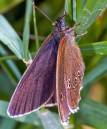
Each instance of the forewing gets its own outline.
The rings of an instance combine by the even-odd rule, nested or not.
[[[69,34],[65,36],[65,44],[64,61],[64,84],[66,89],[66,93],[68,106],[71,112],[74,113],[79,109],[78,106],[80,98],[80,91],[82,87],[83,83],[84,70],[85,68],[83,60],[81,54],[79,47],[76,45],[75,41],[75,37],[70,35],[71,34]]]
[[[26,114],[39,108],[40,108],[40,106],[48,102],[49,101],[48,99],[53,95],[55,84],[56,64],[57,52],[59,41],[59,35],[54,32],[50,35],[48,37],[44,42],[37,55],[34,59],[32,63],[27,69],[22,78],[18,84],[16,89],[11,99],[8,109],[8,114],[11,116],[19,116],[25,114]]]
[[[82,86],[83,81],[84,69],[85,68],[84,65],[81,55],[80,50],[76,44],[75,43],[75,37],[73,37],[69,34],[67,34],[61,39],[58,50],[57,63],[56,83],[57,91],[57,98],[60,115],[62,122],[67,122],[67,121],[69,118],[70,113],[73,113],[77,111],[78,109],[78,105],[80,98],[80,90]]]
[[[64,82],[64,75],[65,77],[64,72],[64,66],[65,68],[64,64],[65,60],[64,57],[65,49],[65,45],[64,40],[62,40],[59,45],[57,59],[57,63],[56,78],[56,88],[57,100],[59,113],[61,118],[62,122],[67,122],[70,114],[70,111],[67,103],[66,90]]]

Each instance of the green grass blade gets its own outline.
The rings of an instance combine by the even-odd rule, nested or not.
[[[70,18],[73,19],[72,10],[72,1],[70,0],[65,0],[65,10],[67,13],[68,15],[69,13]]]
[[[107,41],[104,41],[100,42],[92,43],[88,44],[80,45],[81,50],[83,54],[83,55],[87,56],[85,55],[103,55],[101,56],[106,55],[107,55]]]
[[[91,0],[87,0],[82,7],[80,11],[78,11],[77,18],[77,23],[81,24],[77,26],[76,32],[79,34],[84,33],[92,24],[96,19],[97,16],[99,15],[106,9],[107,5],[107,0],[99,0],[95,1]],[[79,0],[77,1],[77,5],[79,5],[80,0],[79,2]],[[78,8],[78,6],[76,7]]]
[[[54,129],[63,129],[63,128],[59,120],[58,115],[57,115],[53,113],[48,110],[43,111],[45,112],[39,112],[38,115],[40,118],[43,125],[44,129],[51,129],[49,128]]]
[[[105,56],[105,58],[100,60],[100,62],[96,65],[97,66],[93,69],[85,76],[84,81],[84,85],[85,87],[89,87],[91,85],[88,85],[97,79],[101,78],[104,74],[105,73],[107,72],[107,59]]]
[[[77,18],[77,14],[76,5],[76,0],[72,0],[73,13],[73,19],[75,22]]]
[[[76,21],[76,0],[66,0],[65,3],[65,10],[67,13],[68,15],[69,13],[70,18],[74,21]]]
[[[81,102],[80,110],[79,114],[77,116],[77,121],[82,122],[80,123],[85,124],[93,127],[99,129],[106,129],[107,127],[107,108],[106,106],[91,100],[85,99],[87,100],[83,100],[82,104]]]
[[[0,129],[6,129],[7,127],[8,124],[8,129],[14,129],[16,125],[16,121],[14,121],[10,119],[6,119],[8,118],[4,119],[3,118],[1,125],[0,124]]]
[[[0,62],[4,61],[5,60],[17,60],[17,57],[14,55],[4,55],[6,56],[1,56],[0,58]]]
[[[35,37],[36,41],[35,42],[36,50],[40,49],[39,48],[39,40],[38,33],[37,26],[36,13],[34,5],[33,7],[33,15],[34,27]]]
[[[17,34],[11,26],[7,21],[1,14],[0,17],[0,42],[1,40],[3,44],[4,43],[17,57],[21,59],[23,58],[23,47],[22,42],[18,35]]]
[[[31,0],[27,0],[26,3],[26,8],[25,21],[25,25],[24,23],[25,27],[24,25],[23,39],[24,51],[24,57],[25,61],[28,61],[30,57],[29,58],[29,53],[28,48],[29,44],[30,30],[30,21],[32,13],[32,1]]]
[[[4,61],[0,61],[0,63],[5,71],[8,75],[12,81],[12,82],[16,84],[16,82],[20,79],[21,75],[21,74],[18,69],[14,62],[10,60],[6,60]],[[4,56],[8,54],[7,53],[4,48],[0,45],[0,56]]]
[[[5,72],[1,70],[0,73],[0,85],[1,83],[0,90],[0,98],[4,100],[7,100],[9,98],[10,94],[12,94],[14,90],[15,86],[16,85],[11,82],[9,76],[8,78],[8,74],[7,76]]]

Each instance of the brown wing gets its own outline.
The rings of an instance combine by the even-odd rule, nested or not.
[[[69,35],[65,36],[65,44],[66,44],[64,56],[64,82],[66,90],[67,101],[69,108],[72,113],[74,113],[78,110],[78,106],[80,98],[80,91],[82,87],[83,83],[84,70],[85,68],[83,60],[81,54],[79,47],[76,45],[75,41],[75,37],[72,36],[68,34]]]
[[[69,108],[72,113],[74,113],[79,109],[78,106],[80,98],[80,91],[82,87],[83,83],[84,69],[85,69],[83,61],[79,47],[76,45],[75,41],[75,37],[74,37],[69,34],[65,36],[65,45],[66,43],[64,58],[64,82],[66,90],[67,101]]]
[[[62,40],[59,45],[57,58],[57,62],[56,77],[56,92],[58,107],[59,112],[62,122],[67,122],[68,120],[69,114],[70,116],[70,111],[67,103],[66,90],[64,83],[64,59],[65,47],[65,43],[62,41],[64,40]]]
[[[68,117],[69,117],[70,113],[73,113],[77,111],[78,107],[78,105],[80,97],[80,89],[82,85],[82,81],[84,72],[84,65],[79,48],[78,47],[75,43],[74,37],[71,37],[71,35],[67,34],[62,39],[59,45],[58,51],[57,62],[57,67],[56,82],[57,92],[57,98],[59,110],[62,121],[67,121]]]

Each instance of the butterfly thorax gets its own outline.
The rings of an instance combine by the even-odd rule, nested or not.
[[[55,25],[55,31],[59,33],[60,33],[61,37],[66,35],[70,35],[71,37],[75,37],[75,35],[74,28],[72,28],[66,25],[65,22],[64,16],[57,18]]]

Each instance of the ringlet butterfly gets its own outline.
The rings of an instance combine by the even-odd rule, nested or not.
[[[80,91],[82,87],[83,83],[83,79],[85,67],[84,64],[79,47],[78,46],[75,41],[76,36],[75,35],[74,30],[75,29],[65,25],[65,23],[64,16],[62,16],[57,19],[55,23],[53,31],[45,40],[39,50],[37,55],[34,58],[31,64],[30,64],[25,72],[22,77],[17,86],[9,104],[7,112],[10,117],[16,117],[25,115],[37,110],[43,107],[52,105],[57,104],[60,117],[62,122],[68,122],[69,116],[72,113],[74,113],[78,111],[79,107],[78,107],[80,99]]]

